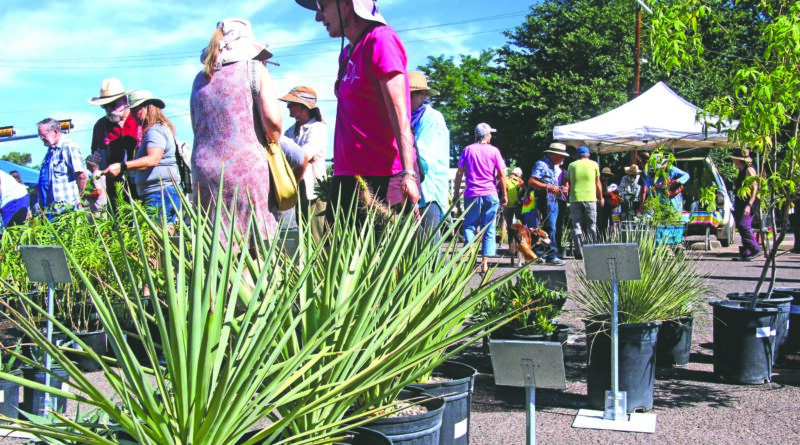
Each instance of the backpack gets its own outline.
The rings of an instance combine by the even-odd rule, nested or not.
[[[175,142],[176,146],[176,160],[179,172],[181,189],[187,194],[192,192],[192,184],[193,186],[191,166],[192,148],[186,141],[178,141],[176,138]]]

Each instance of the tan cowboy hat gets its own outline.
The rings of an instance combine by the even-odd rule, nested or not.
[[[133,90],[128,93],[128,100],[129,104],[126,109],[134,108],[143,105],[147,103],[151,103],[161,109],[165,108],[165,102],[161,99],[154,96],[151,91],[147,90]]]
[[[126,94],[126,92],[120,80],[114,77],[103,79],[101,86],[99,96],[88,99],[88,102],[93,105],[105,105],[113,102]]]
[[[610,167],[604,167],[601,171],[601,175],[608,176],[612,176],[614,175]]]
[[[228,18],[218,22],[216,27],[223,32],[223,37],[220,43],[222,48],[218,60],[219,65],[224,65],[236,62],[248,60],[255,60],[264,61],[272,57],[272,53],[267,48],[264,44],[258,42],[255,38],[253,33],[251,24],[248,20],[241,18]],[[202,51],[200,58],[201,62],[205,62],[207,48]]]
[[[550,153],[555,154],[562,155],[566,157],[570,157],[566,150],[566,146],[564,144],[560,143],[551,143],[548,149],[543,152],[546,153]]]
[[[279,98],[280,101],[298,103],[303,105],[310,109],[314,109],[318,107],[317,102],[317,97],[316,93],[312,88],[305,86],[296,86],[287,94]]]
[[[429,96],[436,96],[440,94],[438,91],[429,87],[427,82],[427,78],[423,72],[417,71],[408,71],[408,77],[409,81],[410,91],[423,91]]]
[[[639,169],[638,165],[634,164],[624,169],[625,173],[631,175],[637,175],[641,173]]]

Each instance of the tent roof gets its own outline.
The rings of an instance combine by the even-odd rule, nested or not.
[[[24,184],[30,187],[37,186],[39,179],[39,170],[34,169],[16,164],[8,161],[0,160],[0,170],[9,173],[15,170],[19,172]]]
[[[609,112],[584,121],[555,127],[553,131],[554,139],[575,146],[586,145],[594,152],[603,153],[640,150],[644,147],[657,147],[663,145],[680,148],[717,147],[730,145],[725,130],[731,127],[723,127],[719,133],[712,125],[717,121],[715,117],[706,118],[703,123],[697,121],[698,108],[678,95],[662,82],[658,83],[638,97]]]

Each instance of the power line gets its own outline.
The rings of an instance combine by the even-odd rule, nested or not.
[[[54,66],[60,68],[72,68],[66,65],[77,63],[106,62],[139,62],[144,61],[167,60],[177,58],[197,58],[197,50],[189,51],[108,57],[72,58],[64,58],[57,60],[50,58],[0,58],[0,62],[6,63],[8,67],[13,67],[24,69],[53,68]],[[470,19],[440,24],[395,30],[399,33],[438,28],[457,25],[503,19],[526,15],[528,11],[517,11],[490,16],[486,16]],[[270,49],[282,49],[314,45],[331,44],[334,40],[327,38],[304,41],[288,41],[271,45]],[[148,65],[144,67],[173,66],[177,64],[163,64],[161,65]],[[138,68],[143,66],[132,66],[110,67],[111,68]],[[82,67],[75,67],[71,69],[85,69]],[[480,34],[480,32],[467,34],[468,35]],[[45,65],[43,67],[37,65]]]

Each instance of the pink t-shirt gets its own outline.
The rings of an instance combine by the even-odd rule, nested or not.
[[[466,172],[465,177],[466,184],[464,197],[473,197],[497,195],[496,183],[497,171],[505,170],[506,166],[498,148],[490,144],[476,143],[466,147],[462,153],[458,166],[465,168]]]
[[[377,26],[368,32],[355,46],[339,87],[334,143],[334,175],[347,175],[384,176],[399,173],[402,169],[399,152],[386,105],[383,99],[379,80],[401,73],[405,76],[406,112],[410,120],[410,95],[406,70],[407,58],[402,43],[393,29],[388,26]],[[342,62],[346,59],[347,47],[339,57]]]

